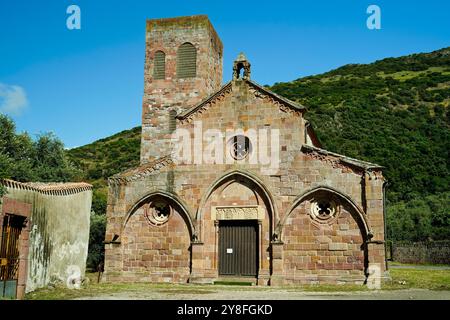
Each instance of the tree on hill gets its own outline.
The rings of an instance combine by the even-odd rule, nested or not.
[[[357,64],[347,65],[320,75],[310,76],[284,83],[277,83],[267,88],[309,108],[306,115],[315,129],[325,149],[385,166],[384,173],[389,182],[387,192],[388,226],[388,236],[395,240],[406,239],[427,239],[431,234],[433,239],[449,238],[447,221],[450,210],[447,192],[450,188],[450,115],[448,111],[450,100],[450,48],[445,48],[434,52],[380,60],[370,64]],[[139,165],[140,127],[136,127],[78,148],[68,150],[69,157],[84,171],[84,177],[95,186],[93,207],[103,212],[106,206],[107,178],[128,168]]]
[[[32,140],[27,133],[16,133],[15,123],[7,116],[0,114],[0,178],[6,178],[24,182],[34,181],[45,182],[64,182],[77,180],[81,173],[68,159],[65,152],[63,143],[53,134],[47,133],[39,135],[36,140]]]
[[[77,169],[68,158],[63,144],[54,134],[48,133],[39,135],[36,140],[32,140],[27,133],[17,133],[14,122],[5,115],[0,114],[0,179],[11,179],[23,182],[37,181],[42,182],[65,182],[79,180],[82,175],[81,170]],[[104,250],[103,245],[106,223],[106,217],[101,213],[104,213],[106,204],[106,195],[100,194],[94,190],[94,198],[91,217],[91,224],[88,257],[88,266],[94,268],[103,260]],[[6,191],[4,187],[0,184],[0,199]]]

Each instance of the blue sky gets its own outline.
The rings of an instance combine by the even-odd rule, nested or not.
[[[244,51],[252,64],[252,79],[263,85],[293,80],[303,76],[324,72],[348,63],[368,63],[382,58],[436,50],[450,45],[450,2],[446,0],[413,1],[399,0],[394,1],[364,0],[317,1],[187,0],[143,1],[94,0],[0,0],[0,111],[8,114],[15,120],[19,131],[27,131],[32,135],[52,131],[69,147],[80,146],[140,124],[143,87],[145,19],[151,18],[171,17],[207,13],[224,44],[224,82],[230,79],[232,62],[240,51]],[[81,30],[68,30],[66,26],[66,9],[71,3],[81,7]],[[381,30],[370,30],[366,27],[367,7],[376,3],[381,9]]]

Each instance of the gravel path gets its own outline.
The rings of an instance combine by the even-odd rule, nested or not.
[[[194,300],[450,300],[450,291],[435,291],[420,289],[415,289],[384,291],[338,292],[311,292],[297,291],[278,289],[263,290],[255,289],[239,289],[233,290],[229,289],[223,290],[218,290],[206,288],[193,290],[185,289],[155,289],[143,291],[127,291],[85,298],[78,298],[81,300],[187,300],[185,299]]]

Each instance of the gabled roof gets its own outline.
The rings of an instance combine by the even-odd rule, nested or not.
[[[303,106],[292,101],[288,99],[278,95],[264,87],[248,79],[240,79],[239,81],[244,81],[250,86],[258,92],[258,96],[262,97],[266,96],[270,98],[281,105],[290,109],[297,112],[305,112],[306,108]],[[184,120],[189,118],[197,112],[201,113],[204,109],[221,97],[227,93],[231,92],[233,85],[233,80],[221,87],[218,91],[217,91],[204,100],[198,104],[187,110],[177,115],[176,118],[180,120]]]
[[[198,104],[187,110],[177,115],[176,118],[181,120],[185,119],[189,117],[193,114],[203,109],[204,106],[209,103],[215,100],[224,94],[228,92],[231,92],[232,86],[232,82],[230,81],[219,89],[219,90],[212,94],[204,100]]]
[[[301,148],[302,151],[309,153],[314,152],[321,155],[326,156],[330,156],[334,158],[341,163],[345,165],[349,165],[366,170],[371,169],[382,169],[383,167],[377,164],[372,163],[352,158],[342,155],[325,150],[320,148],[308,145],[303,145]]]
[[[279,95],[262,86],[251,80],[247,79],[248,80],[244,80],[256,88],[261,92],[268,95],[276,100],[281,103],[285,104],[289,107],[297,111],[305,112],[306,111],[306,107],[286,98]]]

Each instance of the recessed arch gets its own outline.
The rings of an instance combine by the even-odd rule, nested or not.
[[[255,184],[259,188],[268,204],[269,213],[271,221],[271,227],[273,231],[275,223],[279,221],[278,211],[271,193],[265,185],[263,181],[258,177],[254,174],[250,172],[242,170],[233,170],[226,173],[214,181],[207,190],[202,197],[198,208],[195,220],[197,224],[203,219],[204,215],[204,208],[208,200],[213,192],[220,186],[224,183],[231,179],[241,179],[249,181]]]
[[[196,77],[197,70],[196,66],[197,62],[197,51],[194,45],[190,42],[186,42],[181,44],[177,52],[177,71],[176,69],[177,78],[181,79],[182,78],[192,78]]]
[[[165,79],[166,69],[165,63],[166,57],[165,53],[163,51],[159,50],[155,52],[154,56],[153,75],[153,79],[157,80],[160,79]]]
[[[156,190],[158,191],[153,191],[147,194],[138,200],[128,211],[123,221],[121,228],[119,237],[121,236],[128,222],[131,217],[144,203],[150,199],[155,197],[159,197],[167,199],[170,203],[175,204],[178,209],[180,214],[186,223],[191,239],[195,233],[195,228],[187,205],[176,195],[170,192],[162,190]]]
[[[275,231],[279,236],[281,240],[282,233],[283,229],[287,220],[297,206],[301,204],[305,200],[314,194],[321,192],[327,192],[336,196],[346,204],[348,204],[354,211],[358,217],[359,221],[355,221],[362,227],[361,232],[363,237],[366,241],[372,237],[372,234],[368,224],[368,222],[364,212],[361,207],[352,200],[351,197],[336,189],[328,186],[318,186],[307,190],[301,194],[295,199],[293,203],[289,208],[283,218],[278,224]]]

